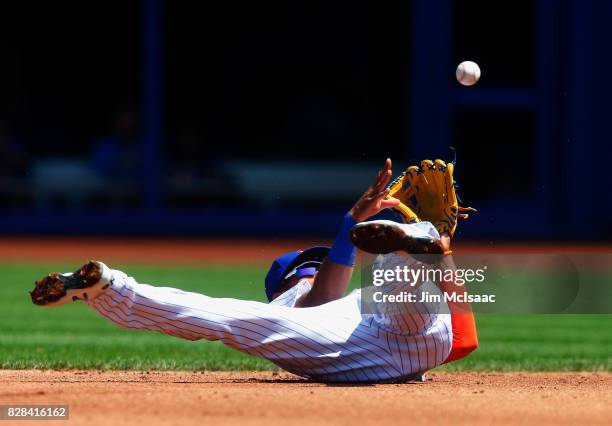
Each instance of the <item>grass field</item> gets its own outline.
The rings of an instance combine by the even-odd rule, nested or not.
[[[74,265],[6,264],[0,266],[0,275],[3,279],[0,295],[0,368],[86,368],[121,369],[247,370],[275,368],[269,362],[239,353],[220,344],[202,341],[190,342],[152,332],[139,332],[124,330],[105,320],[84,304],[76,303],[60,308],[39,308],[31,304],[27,291],[33,287],[33,281],[54,270],[65,271],[74,269]],[[467,359],[439,368],[445,370],[554,371],[612,371],[612,315],[513,315],[480,315],[477,319],[479,328],[480,348]],[[264,300],[262,285],[265,270],[257,267],[187,267],[120,265],[116,267],[138,278],[139,282],[170,286],[217,296]]]

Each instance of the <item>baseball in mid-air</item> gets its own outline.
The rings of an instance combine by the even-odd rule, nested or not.
[[[471,61],[462,61],[458,66],[456,70],[456,78],[459,83],[465,86],[471,86],[477,83],[481,75],[481,71],[479,67],[475,62]]]

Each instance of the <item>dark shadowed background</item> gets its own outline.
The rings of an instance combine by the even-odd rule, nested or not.
[[[396,174],[413,161],[436,157],[451,161],[457,151],[457,178],[464,203],[479,208],[480,213],[459,228],[462,238],[492,241],[503,239],[610,241],[612,234],[609,165],[612,121],[609,42],[612,35],[612,3],[592,0],[455,1],[447,0],[384,1],[199,2],[141,1],[36,2],[31,0],[0,5],[0,232],[6,234],[103,234],[227,236],[333,236],[340,216],[362,192],[386,157],[393,157]],[[476,87],[462,87],[454,79],[455,66],[464,59],[478,62],[484,74]]]

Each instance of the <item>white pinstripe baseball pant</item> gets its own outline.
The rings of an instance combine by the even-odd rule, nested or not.
[[[452,339],[450,314],[425,315],[415,314],[394,321],[360,313],[361,292],[357,290],[341,299],[314,308],[300,308],[225,298],[212,298],[204,295],[166,287],[157,287],[139,283],[121,271],[113,270],[112,285],[102,294],[88,303],[98,313],[122,327],[140,330],[153,330],[190,340],[221,340],[224,344],[243,352],[268,359],[282,368],[298,375],[316,380],[330,382],[371,382],[410,379],[443,363],[450,351]],[[308,283],[302,282],[292,290],[297,291]]]

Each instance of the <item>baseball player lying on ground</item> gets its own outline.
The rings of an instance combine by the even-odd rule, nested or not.
[[[265,358],[287,371],[314,380],[326,382],[379,382],[423,380],[424,373],[444,363],[464,357],[477,347],[475,322],[472,313],[405,312],[383,315],[361,313],[361,291],[357,290],[345,295],[354,267],[357,247],[373,253],[388,253],[410,257],[409,253],[435,253],[441,256],[450,252],[450,243],[458,217],[467,217],[466,210],[458,206],[452,175],[454,164],[424,160],[419,167],[413,166],[391,184],[391,163],[388,159],[372,185],[345,216],[333,247],[315,247],[285,254],[274,261],[265,279],[265,292],[270,303],[223,298],[215,298],[167,287],[156,287],[138,282],[121,271],[111,269],[101,262],[90,262],[71,274],[52,273],[39,281],[30,293],[33,303],[42,306],[57,306],[81,299],[104,317],[124,328],[139,330],[153,330],[189,340],[220,340],[225,344],[240,351]],[[386,220],[365,221],[387,209],[392,209],[403,223]]]

